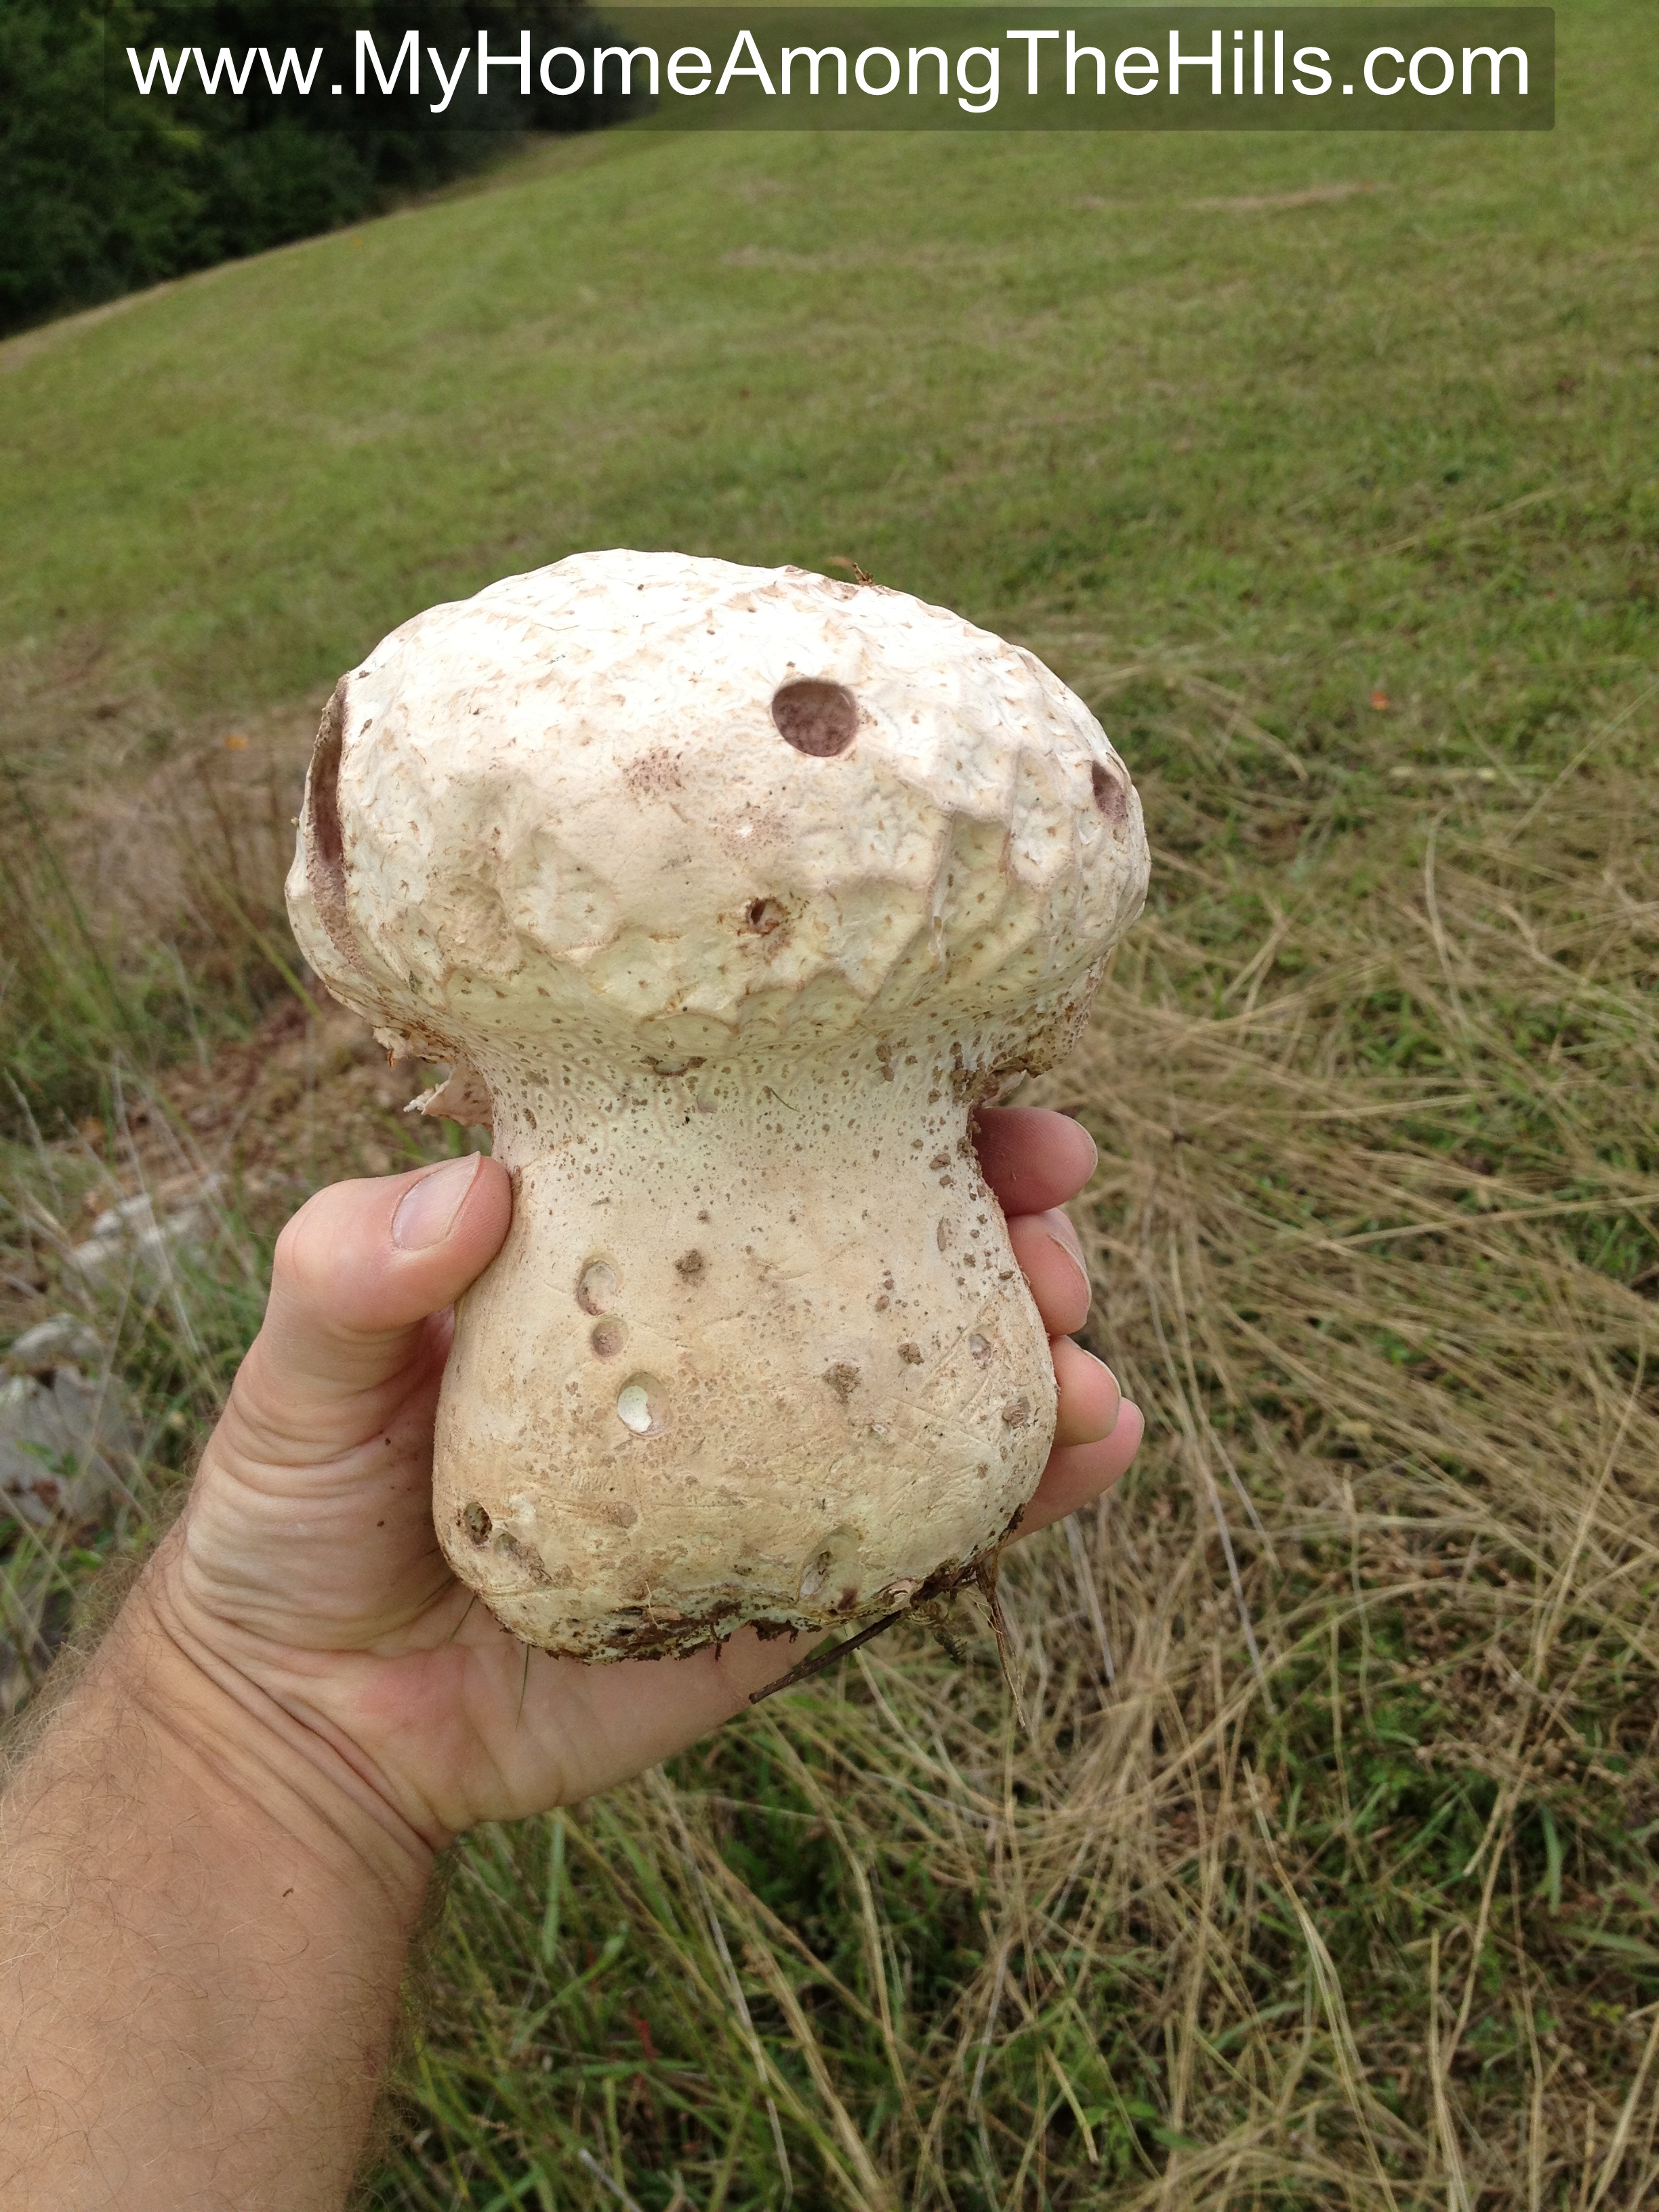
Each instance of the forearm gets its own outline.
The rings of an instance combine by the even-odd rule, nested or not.
[[[233,2206],[264,2212],[338,2212],[369,2128],[393,2028],[403,1963],[430,1872],[427,1845],[376,1808],[364,1783],[283,1716],[199,1664],[166,1626],[151,1588],[141,1587],[23,1766],[0,1813],[0,2075],[7,2108],[0,2142],[0,2208],[172,2212]]]

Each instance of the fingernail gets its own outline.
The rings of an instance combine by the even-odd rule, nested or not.
[[[1088,1357],[1102,1368],[1111,1385],[1116,1398],[1110,1423],[1103,1433],[1104,1437],[1111,1435],[1115,1430],[1124,1402],[1121,1386],[1115,1376],[1107,1364],[1092,1353],[1086,1353]]]
[[[447,1163],[428,1172],[405,1192],[396,1210],[391,1228],[393,1243],[404,1250],[428,1249],[447,1238],[479,1170],[481,1155],[471,1155]]]
[[[1092,1289],[1086,1267],[1069,1243],[1057,1234],[1049,1231],[1049,1239],[1073,1265],[1080,1278],[1085,1294],[1091,1299]]]

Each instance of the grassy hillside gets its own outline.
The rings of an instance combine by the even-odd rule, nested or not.
[[[1559,128],[1535,139],[611,137],[547,149],[480,189],[0,346],[0,659],[7,766],[0,1044],[40,1133],[5,1153],[0,1329],[84,1302],[147,1422],[147,1478],[106,1527],[9,1540],[4,1627],[32,1672],[101,1559],[136,1543],[246,1336],[271,1224],[318,1177],[386,1168],[409,1141],[383,1078],[289,994],[276,881],[310,716],[333,678],[406,613],[581,547],[618,543],[873,573],[1030,642],[1095,704],[1143,787],[1158,858],[1152,905],[1114,973],[1088,1052],[1044,1088],[1101,1138],[1102,1175],[1076,1215],[1099,1262],[1093,1341],[1149,1410],[1149,1447],[1121,1496],[1009,1571],[1033,1733],[1019,1735],[985,1654],[963,1669],[897,1636],[618,1798],[466,1846],[374,2202],[380,2207],[834,2208],[1638,2209],[1659,2185],[1659,1631],[1655,727],[1659,496],[1650,99],[1659,21],[1627,0],[1564,14]],[[64,1251],[112,1197],[214,1170],[213,1237],[174,1277],[77,1290]]]
[[[1431,740],[1525,744],[1576,714],[1642,650],[1655,506],[1649,143],[1632,88],[1659,58],[1659,26],[1635,6],[1580,9],[1565,45],[1560,128],[1542,139],[933,137],[608,138],[557,148],[501,186],[219,271],[100,321],[0,347],[0,640],[31,691],[92,681],[100,701],[148,684],[173,714],[241,714],[324,684],[411,608],[591,544],[665,544],[763,562],[853,553],[877,575],[1004,622],[1078,617],[1118,650],[1174,647],[1295,661],[1274,712],[1317,744],[1338,744],[1379,674],[1416,700]],[[1525,684],[1466,682],[1491,654],[1514,657],[1523,597]]]

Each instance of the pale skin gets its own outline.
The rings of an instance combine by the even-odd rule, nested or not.
[[[92,1662],[58,1707],[0,1809],[1,2207],[5,2211],[339,2212],[363,2150],[391,2043],[401,1975],[438,1851],[479,1820],[515,1819],[599,1793],[714,1729],[800,1658],[803,1647],[744,1634],[687,1660],[586,1667],[526,1654],[449,1576],[432,1530],[428,1498],[433,1414],[448,1340],[448,1307],[498,1250],[511,1214],[509,1180],[495,1162],[471,1159],[320,1192],[283,1232],[266,1316],[204,1455],[185,1515],[150,1561]],[[1059,1209],[1093,1167],[1088,1136],[1061,1115],[1008,1109],[982,1116],[981,1159],[1052,1341],[1060,1404],[1056,1443],[1022,1534],[1101,1495],[1130,1464],[1142,1427],[1108,1370],[1070,1340],[1089,1304],[1076,1234]]]

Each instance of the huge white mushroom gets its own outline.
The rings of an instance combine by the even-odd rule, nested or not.
[[[1073,1042],[1110,947],[1141,908],[1149,866],[1139,803],[1122,763],[1084,704],[1030,653],[901,592],[672,554],[584,554],[418,615],[340,681],[319,733],[288,897],[298,940],[318,974],[394,1050],[453,1065],[426,1109],[490,1125],[516,1193],[507,1245],[462,1303],[438,1419],[434,1521],[454,1571],[526,1642],[590,1659],[685,1652],[747,1624],[807,1632],[882,1617],[951,1588],[994,1554],[1039,1480],[1055,1418],[1049,1346],[969,1142],[970,1114],[1013,1071],[1046,1068]]]

